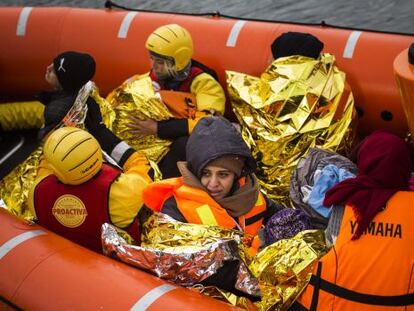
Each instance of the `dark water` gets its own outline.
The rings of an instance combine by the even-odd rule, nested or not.
[[[128,0],[117,0],[118,4],[138,9],[179,12],[184,13],[204,13],[218,11],[222,14],[246,18],[309,23],[319,23],[323,21],[332,25],[347,27],[414,34],[414,0],[299,0],[295,1],[289,0],[190,0],[142,0],[138,1]],[[100,8],[104,6],[105,1],[58,0],[46,1],[24,0],[0,0],[0,6],[68,6]]]

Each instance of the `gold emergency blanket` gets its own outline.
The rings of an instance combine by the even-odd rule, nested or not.
[[[241,232],[218,227],[183,223],[175,221],[166,215],[161,214],[155,214],[144,224],[143,237],[141,246],[131,245],[126,242],[112,225],[106,224],[102,225],[102,241],[104,253],[122,261],[151,272],[161,278],[174,282],[183,286],[191,286],[202,281],[215,273],[227,261],[237,261],[239,265],[235,287],[242,292],[255,296],[260,296],[260,292],[258,282],[250,273],[239,255],[238,247],[242,240]]]
[[[112,131],[114,122],[116,117],[116,114],[112,107],[106,99],[101,97],[99,93],[99,89],[94,84],[94,88],[92,88],[90,95],[95,101],[99,106],[103,121],[105,125],[108,129]]]
[[[28,220],[33,220],[34,216],[29,210],[27,204],[27,200],[29,192],[35,181],[37,176],[37,171],[43,152],[43,144],[41,144],[36,150],[31,153],[29,157],[16,167],[6,176],[0,181],[0,197],[4,202],[7,209],[13,214],[24,218]]]
[[[249,265],[249,269],[254,276],[258,279],[262,296],[262,300],[253,303],[244,297],[239,297],[233,294],[214,287],[204,287],[200,286],[197,288],[201,293],[232,304],[233,305],[249,310],[257,309],[262,311],[275,310],[288,310],[292,303],[296,300],[307,285],[310,279],[313,269],[317,262],[327,251],[325,244],[324,232],[317,230],[309,230],[298,233],[294,238],[288,239],[280,240],[260,251]]]
[[[159,96],[157,96],[153,89],[152,82],[148,74],[136,75],[126,81],[120,86],[114,90],[108,95],[107,100],[115,112],[116,117],[112,128],[113,132],[119,137],[124,140],[135,149],[140,151],[145,154],[150,161],[159,162],[168,151],[171,141],[158,138],[155,135],[141,136],[129,133],[130,129],[127,124],[132,122],[127,116],[133,116],[140,119],[147,118],[157,121],[166,120],[172,117],[172,115]]]
[[[29,157],[16,167],[6,176],[0,182],[0,197],[4,202],[7,208],[11,213],[29,220],[33,220],[34,216],[29,211],[27,204],[27,200],[29,191],[34,184],[37,176],[37,172],[43,153],[43,142],[41,142],[36,150],[31,153]],[[89,81],[81,88],[73,105],[64,118],[56,127],[57,128],[64,126],[76,126],[84,129],[84,121],[86,117],[87,109],[86,103],[89,96],[93,97],[99,105],[102,113],[106,117],[105,125],[110,126],[114,119],[114,115],[111,111],[110,106],[106,103],[104,99],[99,96],[99,91],[93,82]]]
[[[354,133],[354,100],[352,94],[345,85],[345,74],[336,67],[334,55],[324,54],[317,60],[305,57],[295,56],[277,59],[270,65],[260,78],[227,70],[228,91],[233,109],[241,125],[243,138],[250,146],[259,168],[257,174],[263,190],[269,197],[289,206],[289,184],[291,173],[301,156],[306,155],[310,147],[316,147],[333,151],[346,153],[350,151]]]
[[[294,238],[280,240],[264,249],[256,255],[249,268],[253,275],[258,278],[263,297],[261,302],[256,303],[260,310],[287,310],[292,303],[293,303],[309,282],[314,266],[317,262],[327,251],[325,244],[325,237],[323,231],[317,230],[308,230],[298,233]]]
[[[130,245],[122,237],[121,231],[108,223],[102,226],[102,237],[104,253],[125,262],[150,272],[160,277],[184,286],[192,286],[203,294],[222,300],[246,309],[253,307],[262,310],[286,310],[307,285],[314,265],[317,261],[326,251],[323,232],[314,230],[304,231],[290,239],[281,240],[263,249],[252,259],[247,254],[248,248],[244,245],[245,241],[242,232],[218,227],[177,222],[162,213],[152,215],[144,225],[141,246]],[[203,286],[198,283],[215,273],[225,260],[237,260],[241,263],[237,278],[236,288],[253,296],[257,296],[259,292],[259,285],[262,298],[261,301],[253,303],[247,298],[238,296],[213,286]]]

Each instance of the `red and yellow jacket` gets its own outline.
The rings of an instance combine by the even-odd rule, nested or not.
[[[203,69],[204,65],[199,66],[197,62],[193,62],[190,72],[188,77],[173,89],[166,89],[158,80],[156,76],[153,72],[149,73],[151,80],[159,84],[160,88],[159,92],[163,101],[169,109],[176,119],[158,122],[158,132],[157,134],[160,138],[171,139],[182,136],[188,136],[192,131],[195,126],[200,119],[212,113],[224,114],[225,110],[225,104],[226,100],[224,91],[219,82]]]
[[[75,186],[65,185],[59,182],[48,165],[47,161],[42,160],[38,172],[38,177],[29,194],[28,203],[29,209],[40,224],[44,227],[95,251],[101,252],[100,231],[101,225],[105,222],[111,223],[129,232],[135,240],[139,241],[138,225],[136,217],[143,204],[142,199],[142,190],[146,187],[150,180],[146,172],[148,168],[146,158],[135,151],[128,159],[123,166],[124,172],[104,164],[100,173],[86,183]]]
[[[207,111],[214,110],[220,114],[224,114],[225,102],[226,101],[224,91],[218,81],[211,75],[205,72],[204,69],[197,65],[199,63],[193,61],[193,64],[190,70],[189,76],[176,87],[173,90],[164,88],[159,82],[156,76],[153,72],[150,72],[150,76],[151,80],[157,82],[160,86],[161,90],[168,90],[180,92],[190,93],[195,96],[195,100],[194,104],[196,105],[197,111]]]
[[[337,241],[335,245],[320,261],[314,271],[310,283],[295,304],[293,309],[304,310],[409,310],[414,310],[414,215],[413,211],[414,203],[414,192],[397,192],[388,202],[385,210],[377,214],[364,233],[358,240],[351,240],[357,226],[354,212],[350,206],[346,207]]]

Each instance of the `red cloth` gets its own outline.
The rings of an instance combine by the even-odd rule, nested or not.
[[[409,187],[411,191],[414,191],[414,177],[412,176],[409,181]]]
[[[366,138],[360,145],[357,158],[358,166],[358,175],[354,178],[347,179],[339,183],[330,189],[326,194],[323,204],[328,207],[333,205],[342,204],[346,204],[352,206],[354,210],[358,224],[357,229],[352,239],[358,239],[373,219],[375,215],[385,208],[387,202],[397,191],[409,191],[409,182],[412,166],[409,149],[406,143],[400,138],[388,132],[382,130],[375,132]]]

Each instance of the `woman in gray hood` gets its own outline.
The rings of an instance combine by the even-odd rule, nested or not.
[[[187,162],[177,162],[182,177],[168,179],[150,184],[143,192],[143,200],[146,206],[155,211],[160,211],[179,221],[189,223],[220,226],[225,228],[242,230],[247,236],[252,237],[250,251],[252,256],[265,241],[269,244],[268,239],[259,238],[259,232],[267,223],[275,226],[274,217],[287,218],[278,214],[293,210],[278,205],[260,192],[258,181],[254,173],[256,164],[248,147],[235,127],[227,120],[221,117],[205,117],[198,122],[187,142],[186,151]],[[245,296],[254,301],[260,298],[239,291],[235,286],[239,269],[237,261],[228,261],[216,273],[201,282],[205,286],[212,285],[231,292],[239,296]]]
[[[160,211],[179,221],[198,224],[215,225],[233,229],[238,229],[254,237],[252,247],[252,253],[260,246],[259,231],[272,215],[283,208],[260,193],[258,181],[254,173],[256,164],[248,147],[235,127],[227,120],[221,117],[206,117],[199,121],[189,138],[186,149],[187,162],[177,162],[182,177],[163,180],[149,185],[143,194],[144,202],[151,210]]]

